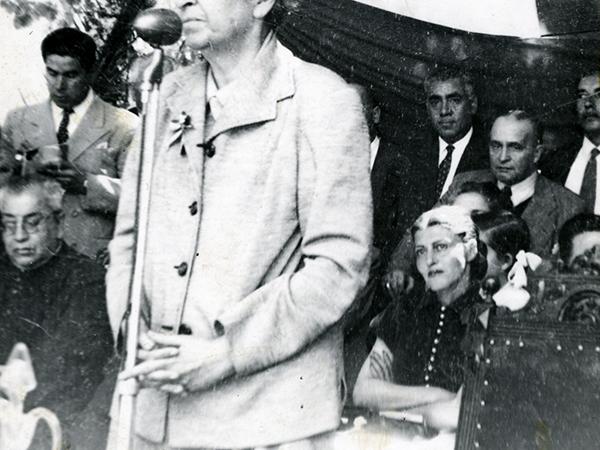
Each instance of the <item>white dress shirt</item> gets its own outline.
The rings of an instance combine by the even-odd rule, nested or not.
[[[370,147],[370,169],[372,169],[376,158],[380,143],[380,139],[377,135],[374,140],[371,142]]]
[[[69,137],[71,137],[77,128],[83,117],[89,108],[94,99],[94,93],[90,88],[86,97],[81,103],[73,107],[73,112],[69,118],[69,123],[67,128]],[[54,123],[57,133],[63,117],[63,109],[61,108],[51,101],[51,106]]]
[[[566,188],[579,195],[581,190],[584,176],[587,165],[590,158],[592,149],[600,147],[595,145],[586,137],[584,137],[582,146],[579,151],[571,167],[565,183]],[[600,192],[600,161],[597,160],[596,169],[596,197],[594,205],[594,214],[600,214]]]
[[[444,194],[448,189],[452,182],[463,154],[470,140],[473,133],[473,128],[471,127],[465,136],[458,141],[452,144],[449,144],[440,137],[438,137],[439,154],[438,165],[439,166],[445,158],[447,153],[446,149],[448,145],[453,145],[454,149],[452,155],[452,159],[449,172],[444,184],[440,196]]]
[[[511,201],[513,206],[517,206],[530,198],[534,195],[536,182],[539,173],[535,170],[532,174],[523,180],[511,186]],[[498,186],[501,191],[506,185],[498,180]]]

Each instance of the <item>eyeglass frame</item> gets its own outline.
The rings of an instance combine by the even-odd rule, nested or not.
[[[60,218],[63,213],[62,209],[57,211],[53,211],[47,214],[39,213],[33,213],[21,218],[21,229],[29,235],[31,235],[39,233],[43,224],[51,217]],[[5,216],[0,211],[0,231],[4,234],[11,236],[15,235],[17,231],[18,220],[15,220],[14,226],[5,224]],[[34,219],[39,217],[39,221],[35,223],[29,223],[25,221],[29,218]]]

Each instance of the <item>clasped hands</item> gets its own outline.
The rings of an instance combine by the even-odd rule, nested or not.
[[[53,164],[41,165],[37,170],[38,173],[56,179],[67,192],[77,194],[86,195],[85,181],[86,179],[86,174],[81,171],[69,161],[63,160],[59,165]]]
[[[119,376],[120,381],[136,377],[141,387],[158,389],[171,394],[185,395],[190,392],[205,390],[217,384],[235,373],[234,367],[231,359],[230,347],[225,337],[221,337],[214,339],[206,339],[195,336],[183,335],[170,335],[149,331],[140,333],[138,355],[138,364],[130,370],[123,371]]]

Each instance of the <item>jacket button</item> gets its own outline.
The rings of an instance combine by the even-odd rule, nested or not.
[[[178,334],[183,335],[192,335],[192,331],[190,327],[185,324],[181,324],[178,331]]]
[[[214,145],[211,140],[210,142],[197,144],[197,147],[202,148],[204,153],[208,158],[212,158],[215,154],[216,150]]]
[[[177,266],[174,266],[175,270],[176,268],[177,270],[178,275],[183,277],[184,276],[186,275],[188,267],[188,264],[185,262],[183,262]]]
[[[193,203],[188,206],[190,213],[193,216],[197,214],[198,210],[198,205],[197,201],[194,201]]]

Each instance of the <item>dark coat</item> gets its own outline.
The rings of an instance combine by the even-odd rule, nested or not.
[[[559,149],[552,153],[544,154],[540,162],[540,169],[543,175],[554,182],[564,185],[568,176],[572,165],[582,145],[583,137],[581,137],[578,142],[573,142]]]
[[[432,207],[437,201],[435,187],[438,171],[439,147],[437,134],[431,131],[416,139],[410,139],[403,145],[382,141],[371,175],[374,203],[374,245],[381,250],[384,258],[395,248],[406,230],[420,214]],[[472,136],[462,156],[456,173],[489,168],[489,154],[487,148],[487,140],[482,126],[474,123]]]
[[[0,356],[0,362],[4,363],[15,343],[24,342],[29,348],[37,381],[37,388],[27,396],[25,410],[40,406],[48,408],[56,414],[67,434],[74,423],[80,420],[79,413],[87,405],[104,376],[104,367],[112,353],[112,339],[105,304],[104,268],[63,244],[59,252],[43,265],[29,271],[22,271],[15,267],[4,253],[0,257]]]

